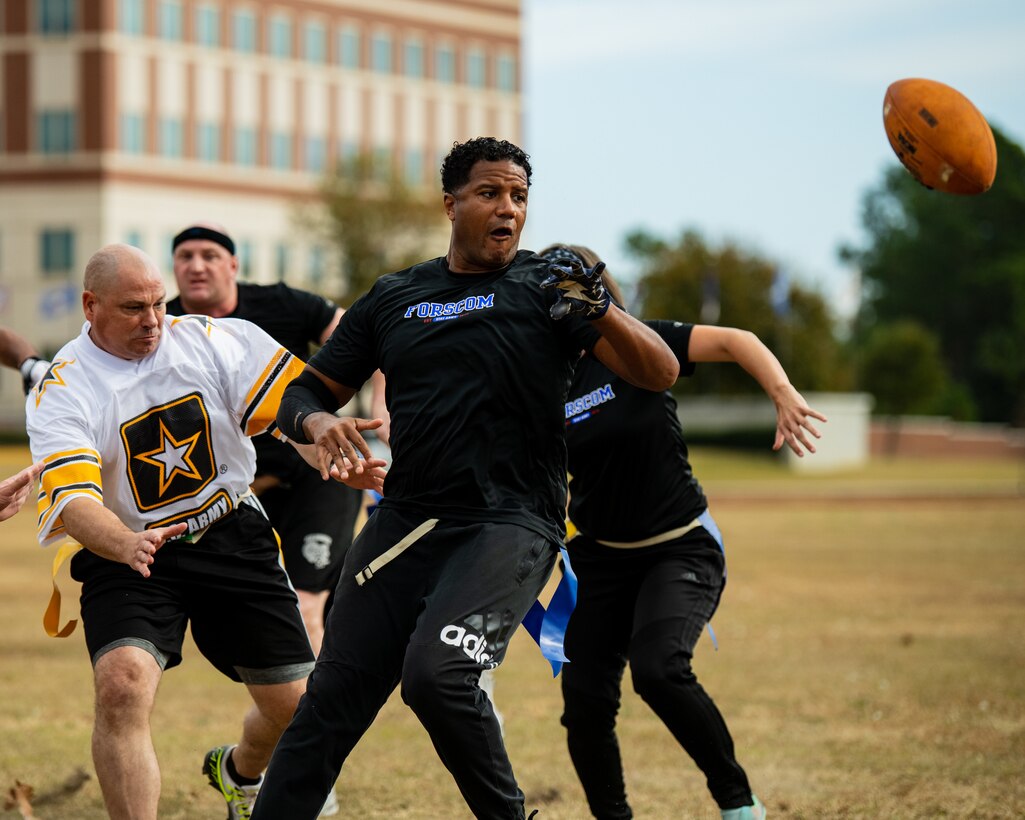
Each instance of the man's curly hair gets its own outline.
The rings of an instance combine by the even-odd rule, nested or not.
[[[508,160],[521,167],[525,171],[528,188],[530,184],[532,170],[529,161],[529,156],[516,145],[505,140],[499,140],[493,137],[478,137],[462,143],[456,142],[444,160],[441,167],[441,177],[443,192],[453,194],[468,183],[473,165],[480,161],[494,162]]]

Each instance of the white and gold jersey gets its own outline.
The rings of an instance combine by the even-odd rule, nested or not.
[[[60,512],[72,498],[86,497],[111,509],[133,532],[187,521],[190,533],[199,531],[234,508],[254,477],[255,453],[249,437],[266,431],[279,436],[274,419],[283,390],[304,365],[258,327],[245,320],[186,316],[166,317],[158,350],[142,359],[130,361],[108,354],[92,342],[87,321],[80,335],[62,348],[25,403],[33,460],[44,460],[38,499],[38,538],[44,546],[66,536]]]

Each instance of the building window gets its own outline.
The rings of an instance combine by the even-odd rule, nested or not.
[[[446,46],[439,46],[435,51],[435,79],[440,82],[447,83],[455,83],[455,67],[456,63],[454,50],[450,47]]]
[[[372,171],[374,179],[383,182],[388,181],[392,173],[392,149],[387,146],[377,146],[372,153]]]
[[[289,258],[290,254],[288,246],[283,243],[278,243],[275,248],[275,273],[277,281],[284,282],[287,277],[290,262]]]
[[[392,70],[392,43],[390,35],[379,33],[372,36],[371,47],[371,68],[375,71],[381,73],[390,73]]]
[[[179,0],[159,0],[158,7],[158,35],[161,39],[180,41],[183,36],[182,7]]]
[[[352,26],[339,30],[337,37],[337,60],[344,68],[356,69],[360,68],[360,32]]]
[[[257,138],[256,129],[252,127],[239,126],[234,128],[234,162],[239,165],[250,166],[256,165],[257,159]]]
[[[141,154],[146,151],[146,120],[144,115],[135,113],[121,113],[120,118],[120,127],[119,140],[120,150],[126,153]]]
[[[304,165],[306,170],[311,172],[318,173],[322,172],[326,166],[326,141],[323,137],[315,136],[313,137],[307,137],[304,144]]]
[[[40,267],[44,277],[49,278],[62,277],[70,274],[74,269],[74,232],[66,227],[58,229],[44,229],[40,235]]]
[[[316,63],[322,63],[326,62],[327,40],[326,30],[323,24],[309,21],[304,27],[304,58],[308,61]]]
[[[233,46],[238,52],[253,53],[256,49],[256,21],[255,16],[252,12],[240,10],[234,12],[232,17],[233,39]]]
[[[419,40],[407,40],[404,45],[403,64],[403,71],[406,76],[418,79],[424,77],[424,48],[423,43]]]
[[[505,92],[515,92],[517,85],[517,70],[515,57],[507,54],[498,56],[496,65],[497,83],[498,89]]]
[[[141,249],[143,249],[143,240],[141,231],[134,229],[129,229],[124,235],[124,243],[131,246]]]
[[[145,11],[144,0],[119,0],[119,28],[122,33],[139,36],[145,34]]]
[[[239,261],[239,277],[243,280],[247,281],[252,278],[253,266],[253,245],[251,241],[246,239],[241,239],[237,245],[237,254]]]
[[[218,47],[220,43],[220,13],[218,8],[208,5],[201,5],[195,9],[195,28],[196,42],[202,45],[210,47]]]
[[[337,164],[348,165],[356,161],[359,155],[359,145],[355,140],[349,139],[343,139],[338,142],[337,147]]]
[[[67,34],[73,31],[75,26],[74,11],[74,0],[38,0],[37,6],[38,14],[38,32],[45,34]]]
[[[268,22],[268,33],[269,53],[274,57],[288,58],[292,57],[292,25],[289,19],[281,15],[273,15]]]
[[[158,151],[162,156],[179,158],[183,156],[183,124],[181,118],[171,117],[161,117],[158,122]]]
[[[423,160],[423,152],[419,149],[412,148],[406,151],[404,159],[404,168],[403,168],[405,183],[411,186],[418,186],[423,184],[424,167]]]
[[[270,133],[269,142],[269,163],[271,167],[280,170],[290,170],[293,164],[292,141],[292,134],[285,132],[275,131]]]
[[[323,282],[325,270],[325,259],[326,255],[324,249],[320,246],[313,246],[310,250],[308,261],[309,261],[308,279],[311,286],[315,289],[319,289]]]
[[[220,158],[221,129],[219,123],[201,122],[197,124],[197,133],[196,154],[198,159],[209,162],[217,162]]]
[[[37,113],[37,150],[43,153],[52,154],[58,154],[69,153],[75,150],[77,146],[76,132],[77,118],[75,112],[70,110],[48,110]]]
[[[485,87],[486,81],[486,65],[484,53],[479,49],[474,48],[467,53],[466,62],[466,81],[469,86],[476,88],[481,88]]]

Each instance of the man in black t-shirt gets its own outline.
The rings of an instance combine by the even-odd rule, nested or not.
[[[325,481],[300,458],[293,448],[265,435],[252,439],[258,456],[254,489],[279,536],[287,572],[299,596],[300,608],[315,653],[322,643],[325,605],[338,580],[344,555],[351,543],[362,494],[336,481]],[[309,359],[311,345],[323,345],[334,330],[344,310],[323,297],[279,283],[267,286],[237,282],[239,262],[234,243],[223,226],[213,223],[197,223],[181,231],[173,241],[173,267],[180,295],[167,303],[168,315],[196,314],[245,319],[257,325],[303,362]]]
[[[378,367],[384,372],[391,423],[392,460],[383,499],[350,549],[327,621],[324,645],[304,699],[275,752],[252,817],[312,819],[342,764],[396,686],[425,727],[475,817],[523,819],[525,799],[515,780],[492,705],[478,685],[480,673],[501,663],[511,636],[549,577],[563,536],[566,493],[563,407],[574,363],[585,349],[638,385],[660,391],[675,382],[679,363],[658,335],[613,306],[593,272],[556,268],[517,245],[526,215],[531,166],[521,148],[489,137],[455,145],[442,166],[443,205],[452,224],[448,255],[382,278],[344,315],[335,334],[285,392],[278,417],[280,431],[297,441],[315,441],[322,470],[371,453],[361,434],[378,423],[332,415]]]

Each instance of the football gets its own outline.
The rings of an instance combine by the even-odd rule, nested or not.
[[[959,195],[975,195],[987,191],[994,181],[997,163],[996,148],[992,132],[984,117],[968,98],[950,86],[929,79],[909,78],[893,82],[886,91],[883,108],[884,127],[890,144],[900,161],[917,181],[928,188]]]

